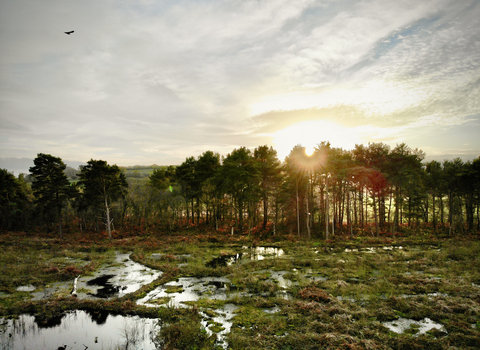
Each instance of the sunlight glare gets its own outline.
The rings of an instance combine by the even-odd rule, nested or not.
[[[307,147],[305,149],[305,154],[308,156],[310,156],[314,154],[315,148],[311,146]]]
[[[363,143],[356,128],[347,128],[330,121],[324,120],[314,120],[312,121],[306,121],[295,124],[276,132],[272,135],[274,146],[278,153],[279,159],[283,161],[285,157],[289,155],[294,146],[299,145],[305,147],[305,153],[309,155],[313,154],[315,147],[323,141],[329,141],[332,147],[342,148],[346,150],[355,148],[355,144],[359,144]]]

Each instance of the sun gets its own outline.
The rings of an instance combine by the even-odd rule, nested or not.
[[[315,151],[315,147],[313,146],[308,146],[310,147],[305,147],[305,154],[310,157],[311,156],[313,155]]]
[[[341,126],[333,122],[326,120],[314,120],[310,121],[306,121],[294,124],[284,129],[278,131],[273,134],[273,143],[280,159],[282,160],[289,155],[292,149],[297,145],[305,146],[305,153],[309,156],[313,154],[316,146],[323,141],[329,141],[332,147],[347,149],[353,149],[355,145],[362,143],[359,132],[354,128],[349,128]]]

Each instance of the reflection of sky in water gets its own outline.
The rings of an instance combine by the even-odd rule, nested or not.
[[[116,258],[116,262],[123,262],[124,266],[122,267],[115,267],[108,272],[101,272],[105,274],[116,274],[110,281],[113,285],[119,286],[123,288],[120,296],[137,291],[139,289],[143,286],[152,282],[160,276],[161,272],[151,269],[133,261],[129,258],[129,254],[118,254]]]
[[[165,298],[169,298],[170,301],[163,303],[177,307],[185,307],[184,302],[196,301],[202,298],[206,298],[214,300],[227,300],[233,297],[247,297],[252,295],[247,291],[229,291],[227,286],[231,283],[229,279],[225,277],[205,277],[201,278],[189,277],[183,277],[175,281],[170,281],[150,292],[143,298],[137,301],[138,304],[148,306],[159,306],[155,302],[156,299]],[[266,272],[270,274],[268,280],[275,282],[280,289],[277,294],[280,297],[288,299],[287,289],[294,283],[290,280],[283,277],[289,271],[278,271],[262,270],[256,272],[264,273]],[[168,292],[169,288],[182,286],[183,292]]]
[[[226,277],[207,277],[201,278],[187,277],[183,277],[176,281],[172,281],[165,284],[150,292],[144,298],[137,301],[137,304],[151,306],[149,302],[157,299],[166,297],[171,298],[169,304],[178,307],[184,307],[183,302],[192,301],[198,301],[201,297],[216,300],[226,300],[227,297],[225,284],[230,282]],[[176,287],[178,286],[182,286],[183,292],[168,293],[168,287]]]
[[[118,292],[108,297],[121,297],[129,293],[135,292],[143,286],[152,282],[159,277],[163,272],[154,270],[133,261],[129,257],[130,253],[118,253],[115,258],[115,262],[114,266],[109,266],[101,268],[95,272],[93,276],[81,276],[78,281],[77,289],[79,298],[92,298],[102,286],[88,285],[88,282],[104,275],[113,275],[108,279],[107,283],[114,288]],[[73,277],[71,281],[54,283],[43,290],[43,291],[32,293],[34,299],[43,299],[51,297],[53,293],[61,291],[70,293],[73,287]],[[92,295],[82,292],[82,289],[90,290]]]
[[[18,288],[15,290],[22,292],[30,292],[35,290],[36,288],[36,287],[30,284],[28,285],[16,287]]]
[[[423,320],[419,321],[415,321],[411,319],[400,318],[393,321],[388,322],[384,322],[383,325],[392,331],[396,333],[400,334],[406,331],[412,325],[418,326],[418,332],[415,334],[422,334],[427,332],[433,329],[437,329],[443,332],[447,332],[444,326],[435,322],[428,318],[424,318]]]
[[[79,278],[78,289],[85,288],[90,290],[95,289],[95,286],[87,285],[88,281],[103,275],[114,275],[108,280],[108,284],[114,287],[118,292],[108,297],[121,297],[129,293],[135,292],[143,286],[152,282],[160,276],[162,272],[154,270],[133,261],[129,257],[129,253],[124,254],[117,254],[115,260],[115,266],[103,268],[99,270],[90,278]],[[89,296],[83,293],[78,293],[78,297],[87,297]],[[94,290],[93,292],[94,296],[96,294]]]
[[[271,279],[276,281],[277,282],[279,287],[283,289],[287,289],[288,288],[292,285],[292,281],[284,278],[284,275],[289,272],[285,271],[272,271],[270,277]]]
[[[235,316],[235,312],[239,307],[233,304],[225,304],[221,308],[213,310],[219,315],[214,317],[213,316],[213,321],[219,323],[224,329],[216,334],[217,336],[217,340],[221,346],[225,349],[229,346],[225,341],[225,336],[230,332],[233,322],[231,322],[232,318]],[[207,323],[208,316],[203,312],[201,313],[204,318],[201,323],[206,330],[209,335],[213,333],[208,329],[208,321]]]
[[[361,248],[360,250],[357,248],[347,248],[343,251],[348,253],[351,252],[358,252],[371,253],[375,253],[382,250],[382,249],[385,251],[402,250],[404,248],[401,246],[386,246],[382,247],[371,247]]]
[[[202,298],[207,298],[213,300],[228,300],[226,285],[230,283],[230,280],[224,277],[206,277],[202,278],[188,277],[178,278],[178,281],[172,281],[165,284],[150,292],[144,298],[137,301],[138,304],[148,306],[159,306],[151,303],[160,298],[172,298],[165,304],[177,307],[185,307],[188,305],[183,302],[196,301]],[[231,319],[235,316],[235,312],[239,307],[233,304],[225,304],[221,308],[213,310],[219,315],[212,318],[213,321],[218,323],[225,329],[216,334],[219,345],[226,349],[228,345],[225,340],[225,336],[229,333],[232,325]],[[205,313],[201,312],[203,317],[202,324],[210,335],[212,333],[208,328],[208,319],[211,319]],[[182,286],[184,292],[167,293],[169,287],[177,287]],[[242,293],[229,293],[230,296],[239,295]]]
[[[6,330],[0,334],[1,348],[13,350],[28,349],[56,349],[67,344],[66,349],[108,349],[126,348],[126,339],[136,340],[135,344],[129,342],[128,349],[137,350],[141,349],[148,350],[156,349],[150,337],[159,330],[155,328],[157,320],[141,318],[137,316],[107,316],[104,324],[97,324],[85,311],[76,311],[65,314],[59,326],[48,328],[40,328],[34,321],[34,316],[20,315],[19,320],[6,320]]]
[[[274,247],[250,247],[244,246],[243,249],[249,251],[251,260],[263,260],[266,258],[272,257],[277,258],[282,256],[285,254],[283,249]]]

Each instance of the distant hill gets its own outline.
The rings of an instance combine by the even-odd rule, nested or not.
[[[3,157],[0,157],[0,168],[6,169],[17,177],[20,173],[29,174],[29,168],[34,166],[33,159],[29,158]],[[119,166],[125,173],[127,177],[136,178],[146,178],[153,173],[154,169],[164,168],[165,166],[155,164],[151,165],[120,166]],[[75,173],[78,172],[79,166],[87,164],[85,162],[66,160],[62,159],[67,167],[66,172],[71,180],[75,180]]]
[[[29,168],[34,166],[33,158],[27,158],[5,157],[0,157],[0,168],[5,169],[17,176],[21,173],[29,174]],[[69,167],[76,169],[81,165],[85,165],[86,162],[75,161],[63,160],[65,164]]]
[[[153,172],[156,169],[166,168],[168,166],[161,166],[154,164],[155,165],[145,166],[139,165],[123,167],[119,167],[124,171],[127,179],[134,179],[138,180],[147,179]]]

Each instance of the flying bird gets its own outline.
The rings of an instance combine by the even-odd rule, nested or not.
[[[73,29],[72,31],[64,32],[65,34],[69,35],[73,33],[74,33]]]

